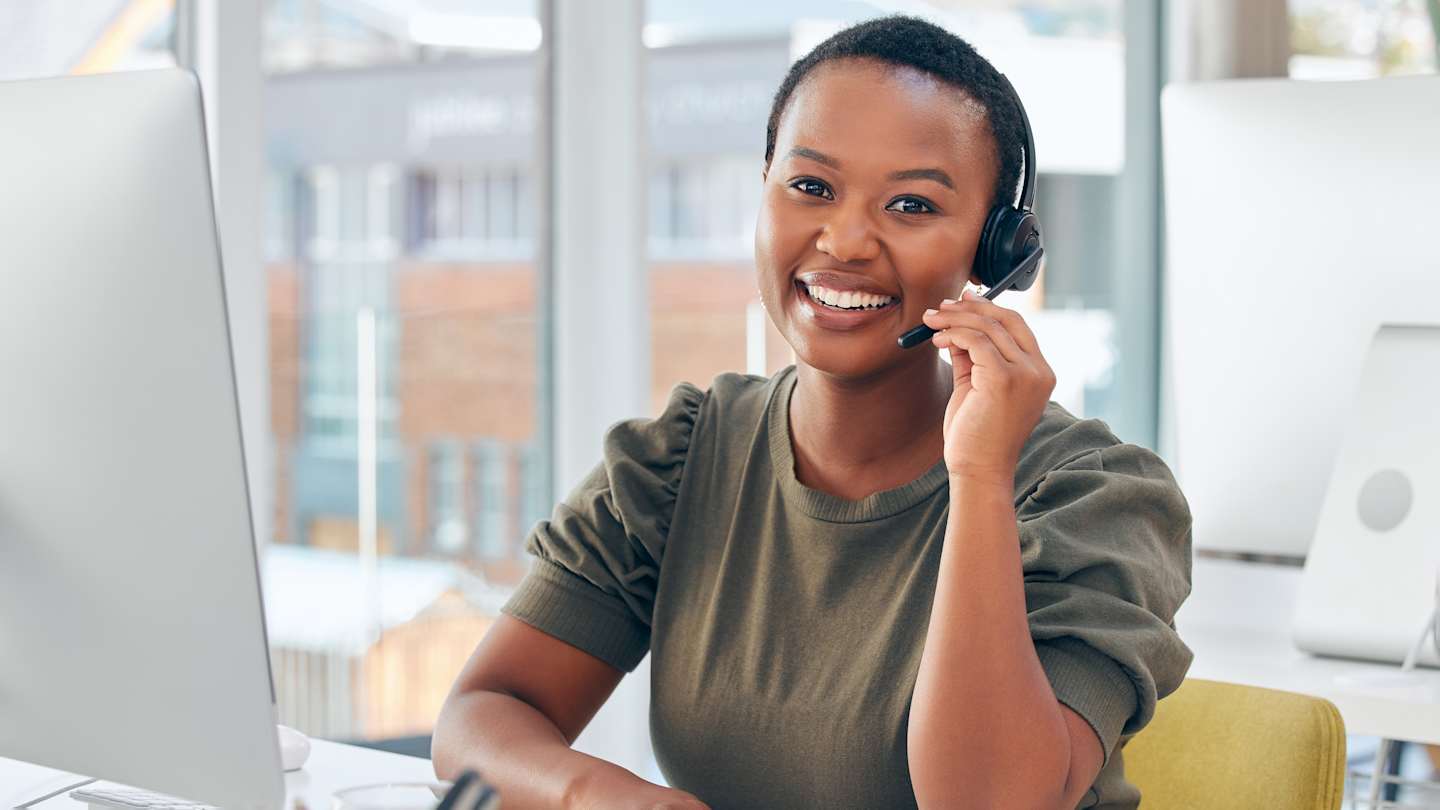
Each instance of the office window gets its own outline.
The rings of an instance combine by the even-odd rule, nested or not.
[[[752,155],[719,155],[702,160],[673,162],[652,171],[649,183],[650,227],[648,249],[652,259],[743,260],[753,252],[753,231],[759,204],[758,184],[762,163]]]
[[[263,190],[266,199],[262,213],[265,219],[262,259],[267,262],[281,262],[293,260],[297,254],[296,244],[297,200],[301,193],[299,176],[271,168],[266,173]]]
[[[303,254],[302,282],[308,314],[307,347],[302,424],[303,439],[315,452],[354,457],[358,427],[358,362],[372,352],[378,372],[379,399],[376,405],[380,436],[393,440],[398,407],[394,399],[394,325],[385,315],[390,294],[388,268],[397,255],[393,213],[398,202],[395,168],[379,164],[361,167],[325,165],[312,167],[305,172],[313,212]],[[363,308],[379,313],[373,343],[361,346],[358,319]]]
[[[469,527],[466,521],[463,501],[465,472],[463,455],[459,443],[452,440],[438,442],[431,447],[429,453],[429,516],[431,547],[438,552],[451,555],[463,552],[468,541]]]
[[[481,168],[420,170],[412,178],[413,207],[412,246],[416,256],[441,260],[502,260],[528,258],[534,251],[529,183],[533,182],[523,168],[511,166]]]
[[[7,80],[171,67],[177,63],[171,46],[175,28],[174,4],[133,0],[99,3],[57,3],[44,0],[8,0],[0,5],[0,80]]]
[[[499,560],[511,555],[517,543],[511,528],[512,508],[510,486],[510,447],[503,442],[488,439],[478,441],[472,448],[475,489],[474,501],[477,531],[477,556],[484,560]]]
[[[544,461],[540,456],[539,447],[533,442],[524,442],[518,447],[517,454],[518,474],[520,485],[518,517],[518,537],[524,537],[536,522],[548,516],[551,510],[551,500],[544,488],[543,469]]]
[[[266,0],[262,10],[263,126],[269,176],[262,224],[270,313],[271,402],[275,487],[275,582],[296,581],[284,572],[305,565],[355,585],[362,571],[361,527],[374,518],[382,623],[377,642],[328,662],[329,673],[344,668],[357,678],[320,684],[306,651],[275,648],[276,660],[297,662],[277,684],[281,714],[303,731],[349,739],[428,734],[456,668],[404,665],[409,661],[464,661],[503,601],[491,593],[513,587],[526,568],[517,537],[491,540],[506,559],[489,561],[477,537],[484,524],[473,501],[480,488],[470,450],[477,441],[540,442],[539,289],[532,242],[539,217],[533,185],[539,163],[537,117],[539,20],[534,0],[480,0],[464,3],[376,3],[357,0]],[[362,453],[362,416],[374,412],[379,441],[372,458]],[[375,400],[361,399],[359,366],[372,360],[378,374]],[[515,525],[516,514],[485,514],[489,525]],[[364,341],[364,312],[374,313],[374,335]],[[416,610],[404,615],[388,610],[397,598]],[[357,601],[354,615],[368,616],[375,606]],[[318,702],[347,706],[334,713]]]
[[[517,211],[519,200],[519,173],[513,170],[492,172],[486,177],[487,205],[487,237],[497,241],[515,241],[518,236],[517,221]]]
[[[1426,0],[1289,0],[1291,56],[1289,62],[1289,76],[1302,79],[1355,79],[1434,72],[1438,70],[1436,41],[1440,31],[1440,5]]]
[[[263,67],[272,74],[314,71],[329,68],[388,66],[536,50],[540,40],[540,28],[533,1],[480,0],[458,4],[436,2],[383,4],[353,0],[265,0]]]

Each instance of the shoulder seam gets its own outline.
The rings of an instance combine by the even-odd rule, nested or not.
[[[702,416],[706,404],[711,396],[713,384],[705,389],[701,389],[693,383],[684,380],[681,384],[688,386],[700,396],[695,405],[689,432],[686,438],[685,451],[678,478],[674,485],[674,495],[678,507],[678,499],[684,485],[691,462],[691,453],[695,443],[695,438],[700,429]],[[666,544],[668,545],[669,526],[666,530]],[[674,507],[672,507],[672,520]]]

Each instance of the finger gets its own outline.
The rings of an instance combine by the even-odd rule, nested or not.
[[[967,352],[958,348],[953,345],[948,345],[948,351],[955,378],[958,381],[971,375],[973,370],[974,364]]]
[[[1005,329],[1005,333],[1024,353],[1024,358],[1015,361],[1017,365],[1028,370],[1039,381],[1049,380],[1048,385],[1053,389],[1055,375],[1040,349],[1034,334],[1020,313],[997,305],[970,291],[966,291],[966,300],[952,304],[947,309],[970,312],[988,320],[998,320]],[[997,347],[1005,348],[1003,341],[997,341]]]
[[[956,304],[962,307],[999,320],[1006,328],[1016,342],[1020,346],[1029,354],[1039,354],[1038,342],[1024,318],[1016,311],[999,305],[967,290],[965,296]]]
[[[952,345],[968,353],[973,364],[998,369],[1008,368],[1012,365],[999,351],[985,332],[965,327],[950,327],[936,333],[931,339],[937,346]]]
[[[1031,365],[1034,361],[1022,348],[1001,322],[994,318],[985,316],[969,309],[946,308],[938,311],[936,315],[923,318],[925,323],[933,328],[941,328],[959,326],[978,330],[987,334],[1005,359],[1011,363]]]

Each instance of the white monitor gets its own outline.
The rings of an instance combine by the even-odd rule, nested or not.
[[[1246,80],[1168,85],[1162,95],[1163,157],[1167,236],[1163,311],[1168,387],[1162,435],[1172,438],[1166,452],[1192,508],[1196,548],[1301,556],[1309,549],[1370,338],[1382,322],[1440,323],[1440,243],[1434,235],[1440,200],[1440,76],[1341,82]]]
[[[1356,394],[1346,403],[1348,417],[1339,454],[1330,475],[1314,541],[1308,553],[1297,601],[1293,629],[1296,645],[1311,652],[1399,663],[1404,660],[1437,603],[1437,576],[1440,572],[1440,326],[1383,325],[1369,346]],[[1420,647],[1419,663],[1440,664],[1435,646],[1425,643]]]
[[[186,70],[166,70],[0,83],[0,381],[0,755],[230,808],[279,808],[284,796],[265,635],[198,83]]]

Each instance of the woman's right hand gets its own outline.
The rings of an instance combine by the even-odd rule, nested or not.
[[[681,790],[660,786],[644,780],[622,767],[608,763],[600,763],[578,780],[567,804],[568,810],[710,810],[709,806],[691,794]]]

